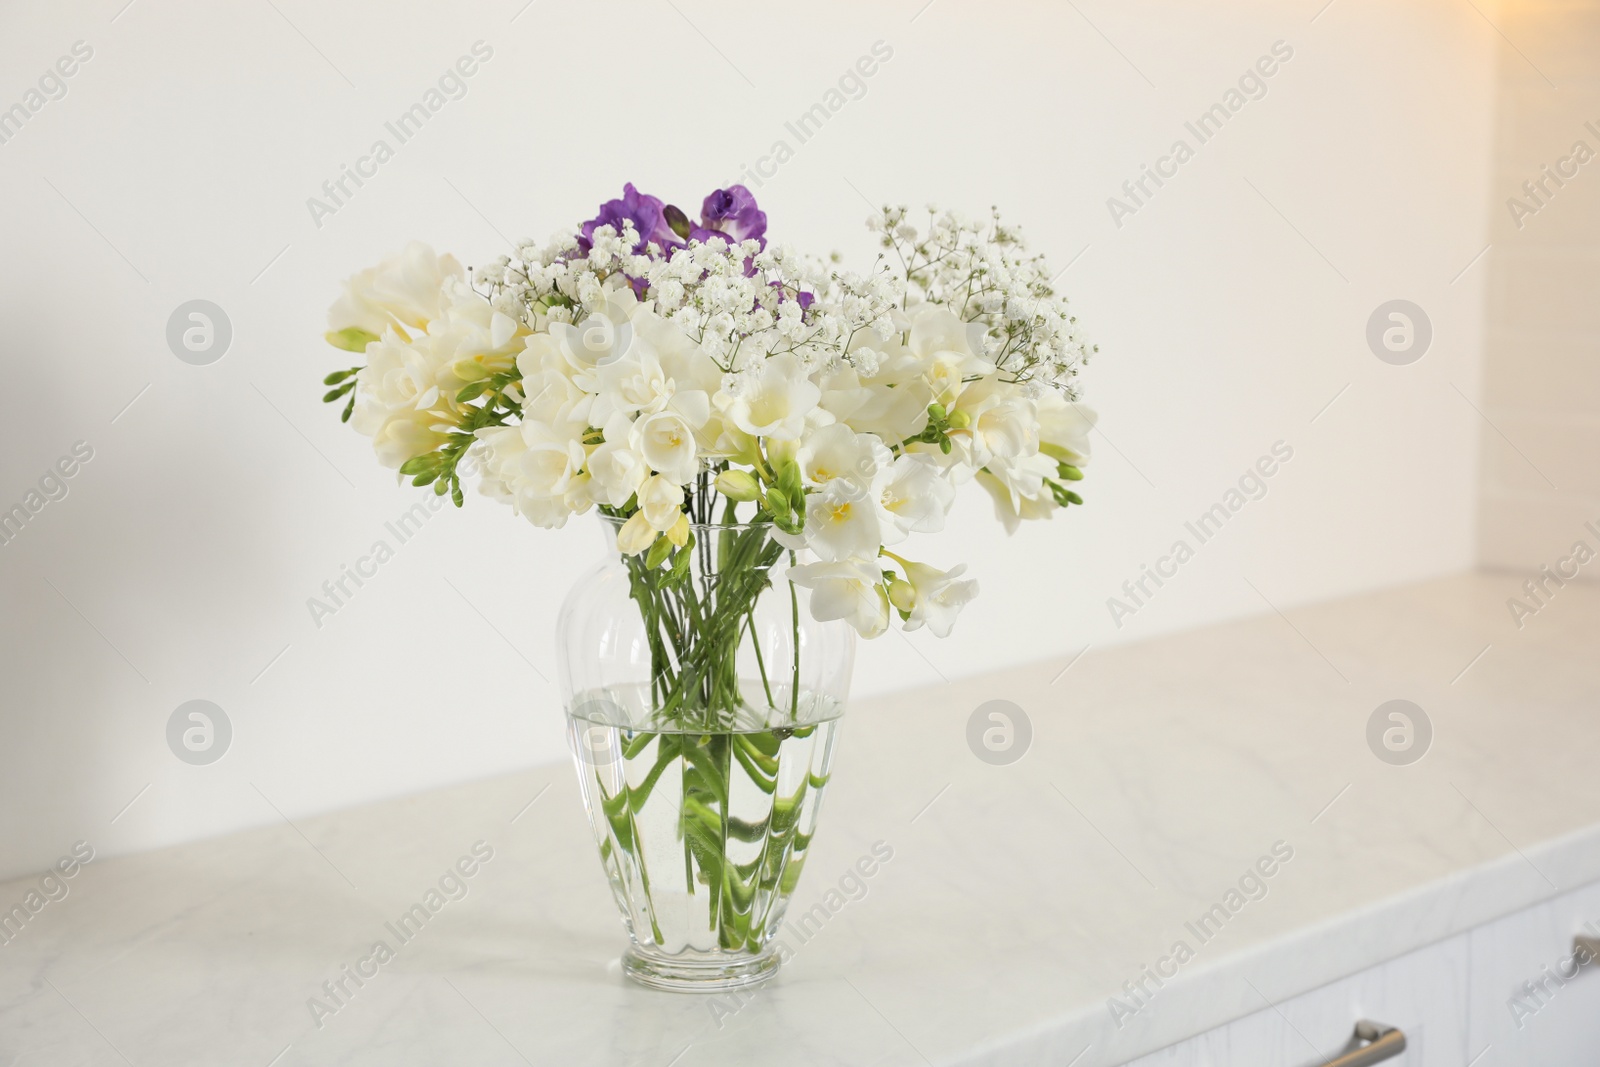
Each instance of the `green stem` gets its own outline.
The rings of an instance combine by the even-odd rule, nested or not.
[[[797,716],[800,674],[799,613],[796,588],[792,581],[788,581],[790,595],[793,626],[791,655],[793,667],[791,690],[791,719]],[[790,568],[796,566],[796,554],[790,550],[789,555]]]
[[[768,708],[772,708],[775,704],[761,650],[761,643],[759,635],[755,633],[755,621],[753,611],[748,617],[748,631],[751,635],[754,652],[767,702]]]
[[[672,751],[658,750],[660,757],[681,769],[677,831],[683,846],[685,889],[692,894],[705,885],[707,918],[723,948],[757,945],[773,901],[755,907],[759,894],[774,894],[795,843],[793,826],[738,822],[732,810],[735,772],[771,797],[777,785],[777,737],[771,737],[771,760],[753,745],[757,736],[737,733],[746,706],[738,666],[739,649],[747,637],[751,642],[767,709],[776,703],[755,614],[757,601],[772,584],[771,571],[785,552],[763,525],[741,529],[730,523],[717,532],[701,530],[686,559],[647,568],[644,555],[626,557],[631,597],[637,604],[651,655],[651,728],[676,739]],[[790,584],[792,654],[790,716],[798,716],[800,627],[798,596]],[[754,864],[736,864],[728,855],[729,842],[761,842]],[[632,822],[632,804],[617,844],[631,852],[640,848]],[[702,485],[705,503],[696,516],[709,519],[710,502]],[[641,807],[654,780],[633,798]],[[724,518],[733,518],[731,500]]]

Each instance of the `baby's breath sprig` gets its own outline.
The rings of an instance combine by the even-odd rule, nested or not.
[[[985,220],[971,220],[929,204],[925,228],[911,221],[908,207],[887,205],[867,223],[882,236],[882,245],[897,258],[907,278],[908,302],[940,302],[957,311],[962,320],[984,324],[986,355],[1008,382],[1058,390],[1068,401],[1078,398],[1074,379],[1098,348],[1086,341],[1064,295],[1058,294],[1043,254],[1029,254],[1020,230],[1003,222],[997,209]]]

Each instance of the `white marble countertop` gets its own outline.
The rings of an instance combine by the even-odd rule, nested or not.
[[[776,983],[736,1000],[650,992],[624,983],[615,961],[624,941],[568,767],[564,765],[84,867],[0,952],[0,1064],[37,1065],[537,1065],[1116,1064],[1550,896],[1600,878],[1600,669],[1600,586],[1569,585],[1519,632],[1504,605],[1517,580],[1487,573],[1451,578],[858,703],[849,711],[832,792],[790,917],[817,904],[878,841],[894,854],[802,943]],[[1433,721],[1432,749],[1415,765],[1389,766],[1368,750],[1365,725],[1376,706],[1395,697],[1416,701]],[[980,703],[1013,700],[1033,721],[1032,748],[1014,765],[988,766],[967,749],[966,720]],[[1294,854],[1204,943],[1189,928],[1277,844]],[[401,945],[387,927],[476,847],[482,860],[421,932]],[[1182,939],[1195,953],[1120,1029],[1107,1004]],[[317,1020],[307,1003],[384,939],[395,956]],[[38,878],[0,884],[0,908],[21,901]]]

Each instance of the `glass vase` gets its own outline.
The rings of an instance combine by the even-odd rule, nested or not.
[[[620,554],[615,540],[622,520],[602,516],[609,557],[575,584],[562,606],[558,626],[558,658],[569,733],[587,811],[629,940],[622,961],[625,974],[644,985],[671,990],[723,990],[757,984],[773,975],[780,962],[772,941],[803,868],[827,784],[853,665],[855,633],[845,622],[817,622],[808,611],[806,592],[785,577],[795,560],[764,525],[692,525],[688,545],[663,559]]]

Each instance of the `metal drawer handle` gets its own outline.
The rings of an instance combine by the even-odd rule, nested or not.
[[[1368,1043],[1328,1063],[1324,1067],[1369,1067],[1397,1056],[1406,1049],[1406,1040],[1402,1031],[1396,1028],[1365,1020],[1355,1023],[1353,1041]]]

